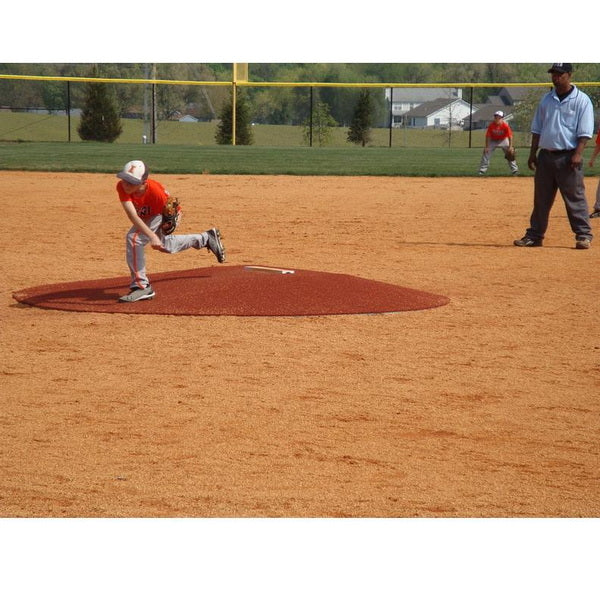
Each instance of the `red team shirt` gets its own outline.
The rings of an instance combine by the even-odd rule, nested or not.
[[[505,121],[501,121],[498,123],[492,122],[487,129],[486,136],[495,141],[499,141],[512,136],[512,131],[509,125]]]
[[[146,220],[161,213],[164,206],[170,196],[169,192],[158,182],[149,178],[146,182],[146,188],[144,193],[140,196],[131,195],[126,193],[123,188],[121,180],[118,182],[116,188],[121,202],[131,201],[134,205],[137,213],[142,219]]]

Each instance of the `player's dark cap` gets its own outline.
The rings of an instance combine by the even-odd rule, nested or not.
[[[122,171],[117,174],[117,177],[133,185],[140,185],[146,181],[148,177],[148,170],[145,164],[139,160],[134,160],[127,163],[124,167]]]
[[[573,65],[570,63],[554,63],[548,71],[549,74],[554,72],[559,73],[573,73]]]

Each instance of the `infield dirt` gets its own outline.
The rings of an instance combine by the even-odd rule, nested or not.
[[[12,292],[35,285],[125,276],[124,236],[129,225],[116,197],[114,175],[0,172],[7,219],[0,235],[1,305],[0,517],[599,517],[600,434],[599,237],[588,251],[576,250],[561,199],[557,198],[544,248],[515,248],[511,242],[524,234],[532,204],[532,178],[456,179],[176,175],[156,177],[185,205],[181,232],[198,232],[217,225],[225,236],[229,264],[263,264],[343,273],[448,296],[451,303],[435,309],[394,314],[308,317],[203,317],[77,313],[40,309],[16,303]],[[191,251],[171,256],[147,250],[150,273],[216,265],[212,255]],[[598,180],[587,180],[589,199]]]

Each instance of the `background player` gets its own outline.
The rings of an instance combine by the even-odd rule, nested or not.
[[[509,165],[512,175],[518,175],[518,166],[515,159],[509,160],[509,151],[514,154],[513,137],[513,133],[509,125],[504,119],[504,114],[501,110],[494,113],[494,119],[487,128],[485,138],[485,145],[482,156],[479,169],[479,174],[483,175],[487,172],[489,165],[489,161],[493,152],[497,147],[503,150],[505,157],[509,162]]]
[[[127,216],[133,225],[126,235],[126,259],[131,275],[130,293],[120,298],[120,302],[132,302],[149,299],[155,296],[146,273],[145,247],[149,242],[153,249],[169,253],[175,253],[191,248],[200,249],[206,247],[215,255],[220,263],[225,262],[225,252],[218,229],[213,228],[202,233],[185,235],[164,234],[161,228],[163,218],[161,213],[171,194],[158,182],[148,178],[149,173],[145,164],[139,160],[134,160],[127,163],[117,176],[120,180],[116,187],[118,195]]]
[[[600,218],[600,180],[597,187],[595,202],[590,218]],[[595,146],[591,157],[589,162],[589,166],[593,167],[596,158],[600,152],[600,130],[599,128],[597,135]]]

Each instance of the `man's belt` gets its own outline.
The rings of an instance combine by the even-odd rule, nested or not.
[[[574,151],[576,149],[543,149],[547,152],[554,154],[562,154]]]

